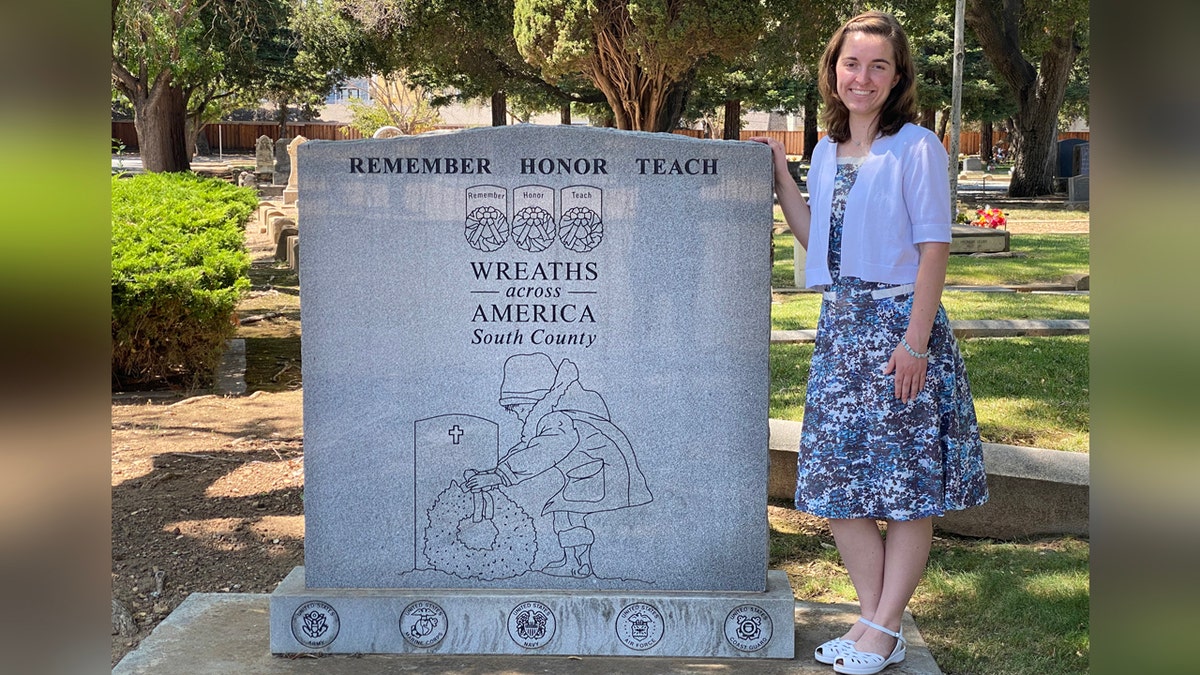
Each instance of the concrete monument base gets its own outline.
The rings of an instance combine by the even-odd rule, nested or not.
[[[296,567],[270,596],[270,651],[275,654],[532,654],[791,659],[794,654],[794,597],[785,572],[768,570],[766,592],[677,591],[671,592],[496,589],[369,589],[305,588],[304,567]]]
[[[113,675],[147,675],[163,673],[187,673],[191,675],[296,675],[314,673],[325,675],[380,675],[407,672],[434,675],[494,674],[527,675],[554,673],[565,675],[660,675],[664,673],[721,673],[725,675],[827,675],[833,669],[814,660],[811,652],[821,642],[844,632],[857,617],[856,605],[795,602],[795,658],[787,659],[632,658],[611,656],[581,657],[533,653],[518,655],[458,655],[423,653],[380,655],[330,655],[308,654],[300,658],[273,656],[268,649],[268,594],[198,593],[190,596],[135,649],[124,657],[113,670]],[[909,644],[906,661],[887,670],[890,675],[941,675],[911,615],[906,612],[902,627]]]

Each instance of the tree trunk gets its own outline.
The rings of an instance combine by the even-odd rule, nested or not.
[[[818,115],[819,93],[816,87],[810,87],[804,102],[804,136],[803,161],[811,161],[813,152],[819,139],[818,126]]]
[[[282,99],[278,101],[277,113],[278,115],[277,119],[279,128],[279,138],[289,138],[287,131],[288,103],[287,99]]]
[[[195,114],[188,114],[185,120],[185,136],[187,144],[187,151],[189,159],[201,155],[206,155],[211,154],[211,149],[204,131],[206,125],[200,121],[199,115]]]
[[[193,153],[191,157],[202,155],[206,156],[214,154],[205,132],[206,125],[202,125],[198,131],[190,137],[194,139],[193,144]]]
[[[980,0],[967,0],[966,21],[976,35],[985,56],[1016,97],[1018,110],[1013,119],[1010,147],[1014,162],[1008,195],[1012,197],[1033,197],[1053,193],[1054,144],[1057,139],[1057,119],[1072,68],[1081,48],[1074,40],[1074,22],[1058,26],[1051,33],[1037,69],[1022,55],[1020,34],[1021,2],[1005,2],[1002,7]]]
[[[1057,136],[1057,109],[1047,110],[1039,107],[1014,116],[1015,130],[1013,141],[1013,165],[1008,195],[1016,197],[1031,197],[1055,193],[1054,178],[1054,153]]]
[[[684,79],[671,85],[668,89],[664,104],[660,111],[659,117],[650,130],[654,131],[669,132],[677,127],[685,108],[692,89],[695,72],[694,68],[686,74]]]
[[[507,100],[505,91],[497,91],[492,94],[491,101],[491,106],[492,126],[503,126],[507,125]]]
[[[152,172],[180,172],[190,170],[185,131],[186,103],[181,89],[168,83],[149,96],[140,100],[134,100],[135,126],[138,135],[139,151],[145,171]]]
[[[615,14],[595,24],[595,47],[584,67],[585,73],[603,94],[613,112],[617,129],[659,132],[669,131],[677,126],[687,100],[695,74],[695,67],[680,75],[669,74],[662,68],[644,69],[629,51],[626,42],[630,21],[627,10],[622,3],[611,3],[610,10]]]
[[[980,153],[982,162],[986,165],[992,163],[994,159],[992,149],[994,144],[993,137],[993,123],[989,120],[981,122],[980,141]]]
[[[931,131],[934,131],[936,126],[936,109],[929,108],[920,110],[920,125]]]
[[[572,125],[571,110],[571,106],[570,101],[561,105],[560,110],[560,124],[567,125]]]
[[[735,99],[730,99],[725,101],[724,108],[724,122],[723,139],[728,140],[739,140],[741,127],[741,100]]]
[[[943,111],[938,125],[937,134],[940,139],[945,142],[947,135],[947,129],[950,117],[950,112],[948,109]]]

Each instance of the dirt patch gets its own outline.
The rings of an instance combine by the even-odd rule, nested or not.
[[[301,394],[299,390],[275,393],[259,392],[240,399],[209,396],[186,399],[138,399],[113,401],[112,418],[112,595],[133,617],[133,634],[112,636],[113,665],[193,592],[270,592],[291,569],[303,563],[303,471]]]

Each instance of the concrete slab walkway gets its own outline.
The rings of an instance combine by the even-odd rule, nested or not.
[[[694,659],[651,657],[504,656],[492,655],[457,656],[432,654],[339,656],[289,658],[269,654],[269,596],[265,594],[229,594],[193,593],[144,640],[136,650],[126,655],[113,670],[114,675],[185,673],[192,675],[289,675],[305,673],[371,675],[418,673],[425,675],[468,675],[481,674],[528,675],[547,673],[570,675],[651,675],[685,673],[719,673],[733,675],[828,675],[833,669],[812,659],[811,653],[818,643],[843,632],[856,617],[855,605],[796,602],[796,658],[792,660],[740,659]],[[887,669],[888,675],[942,675],[909,613],[905,614],[903,631],[909,642],[906,661]]]

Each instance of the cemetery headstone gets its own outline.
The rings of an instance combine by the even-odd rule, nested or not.
[[[985,167],[980,157],[978,156],[968,156],[964,158],[962,165],[963,167],[963,171],[983,171]]]
[[[255,172],[260,175],[273,173],[274,167],[274,145],[270,137],[266,135],[262,135],[256,140],[255,149],[255,155],[256,163]]]
[[[287,146],[287,151],[289,159],[289,163],[292,168],[289,174],[283,194],[283,200],[285,205],[295,204],[297,200],[297,177],[296,150],[299,145],[309,140],[301,134],[291,140]]]
[[[372,137],[376,139],[381,139],[398,137],[404,135],[404,133],[400,128],[393,126],[383,126],[376,130]]]
[[[376,140],[304,143],[297,151],[305,252],[300,268],[305,344],[305,560],[271,596],[271,652],[522,653],[792,658],[794,601],[785,573],[767,570],[767,414],[772,181],[769,150],[763,145],[593,128],[524,125]]]
[[[274,142],[274,164],[273,169],[272,184],[278,186],[286,186],[288,181],[291,169],[291,162],[288,150],[288,144],[291,139],[280,138]]]
[[[1074,171],[1073,175],[1090,175],[1090,143],[1086,142],[1075,146],[1075,152],[1073,164]]]
[[[1082,139],[1068,138],[1057,142],[1056,149],[1055,176],[1059,178],[1068,178],[1075,175],[1074,168],[1075,147],[1085,143]]]
[[[1078,175],[1069,178],[1067,182],[1068,188],[1067,202],[1070,204],[1081,204],[1090,203],[1090,176],[1086,175]]]

